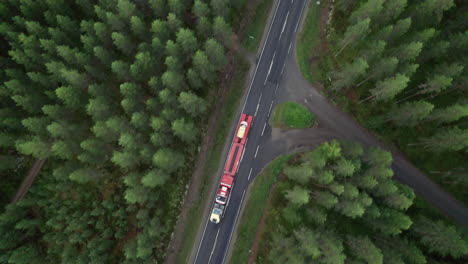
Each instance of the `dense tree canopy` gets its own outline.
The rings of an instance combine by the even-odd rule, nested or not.
[[[225,54],[231,35],[232,8],[240,9],[239,4],[232,4],[228,1],[199,1],[165,0],[133,1],[127,0],[33,1],[4,0],[0,4],[0,144],[2,151],[0,156],[1,202],[3,206],[34,159],[47,158],[47,164],[30,193],[22,202],[8,207],[0,217],[0,263],[146,263],[161,262],[179,210],[177,206],[183,197],[188,168],[199,143],[198,139],[211,98],[206,98],[207,93],[217,88],[218,77],[227,61]]]
[[[378,148],[363,149],[358,143],[333,141],[324,143],[312,151],[299,154],[291,159],[281,171],[288,177],[278,183],[273,195],[272,208],[267,213],[257,263],[367,263],[371,264],[386,263],[446,263],[460,261],[468,252],[468,241],[462,228],[458,227],[437,215],[430,213],[418,205],[413,206],[415,195],[411,188],[392,180],[393,173],[390,167],[392,160],[390,153]],[[324,159],[322,163],[310,162],[317,159]]]
[[[466,202],[465,185],[458,184],[462,181],[446,181],[443,176],[456,174],[460,171],[466,171],[466,150],[468,146],[466,126],[466,106],[467,54],[466,50],[467,32],[463,23],[468,5],[466,1],[444,0],[413,1],[403,0],[335,0],[326,29],[326,38],[321,37],[323,42],[327,41],[329,48],[320,53],[322,57],[319,63],[321,70],[310,73],[314,76],[321,72],[319,77],[332,98],[345,108],[351,111],[363,125],[395,144],[402,151],[406,153],[417,166],[460,199]]]

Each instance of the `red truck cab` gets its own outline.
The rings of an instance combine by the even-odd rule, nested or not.
[[[224,175],[221,181],[221,183],[218,190],[216,198],[216,202],[222,205],[225,205],[228,201],[230,192],[233,185],[234,178],[229,175]]]

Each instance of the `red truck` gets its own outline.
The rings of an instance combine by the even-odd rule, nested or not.
[[[210,218],[210,221],[214,223],[219,223],[222,217],[224,216],[225,210],[228,205],[231,191],[233,187],[234,181],[234,177],[237,172],[239,164],[245,149],[246,140],[254,117],[243,113],[240,118],[234,138],[229,153],[228,158],[225,165],[224,172],[215,200]]]

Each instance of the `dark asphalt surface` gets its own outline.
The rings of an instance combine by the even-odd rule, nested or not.
[[[237,221],[240,208],[244,198],[246,188],[255,175],[259,173],[266,163],[259,161],[260,157],[263,157],[263,148],[267,139],[263,136],[270,133],[271,128],[267,124],[275,99],[282,71],[296,33],[298,24],[306,1],[292,0],[280,0],[276,6],[271,24],[257,66],[243,109],[243,112],[254,116],[253,124],[249,133],[244,154],[239,166],[229,204],[225,216],[219,224],[214,224],[208,221],[208,215],[204,223],[204,229],[201,240],[193,263],[205,264],[210,263],[224,263],[232,236],[232,232]]]
[[[213,263],[217,264],[225,262],[233,233],[245,195],[246,190],[250,182],[270,161],[280,155],[302,151],[313,148],[325,141],[335,138],[349,139],[357,141],[366,146],[377,146],[385,148],[376,137],[360,126],[349,114],[345,113],[329,102],[304,79],[299,70],[294,55],[294,42],[298,25],[307,1],[295,0],[280,0],[274,8],[273,18],[248,92],[242,112],[255,116],[248,138],[245,151],[236,176],[230,202],[223,220],[218,224],[214,224],[208,221],[209,214],[204,216],[202,236],[195,246],[193,263],[202,264]],[[459,223],[468,224],[468,209],[461,203],[453,198],[406,160],[400,153],[393,151],[394,159],[393,167],[396,179],[412,187],[418,195]],[[293,101],[302,103],[315,114],[319,122],[319,127],[300,130],[287,130],[273,129],[267,124],[270,114],[275,105],[284,101]],[[214,192],[210,199],[211,205],[214,200]]]

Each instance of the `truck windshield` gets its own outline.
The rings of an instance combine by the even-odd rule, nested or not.
[[[219,215],[223,212],[219,209],[214,209],[213,212],[215,214]]]
[[[218,201],[222,202],[226,202],[227,198],[222,196],[219,196],[218,194],[217,199]]]

